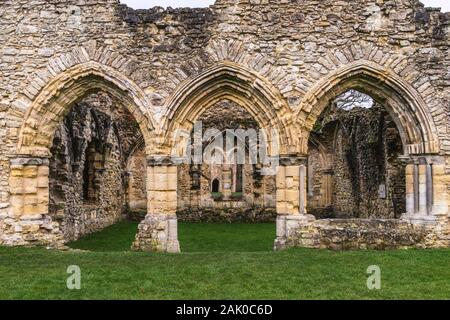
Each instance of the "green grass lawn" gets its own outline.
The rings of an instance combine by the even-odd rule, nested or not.
[[[151,254],[128,251],[137,228],[137,223],[124,222],[70,244],[72,248],[83,249],[91,252],[61,252],[39,248],[10,248],[0,247],[0,299],[385,299],[450,299],[450,250],[418,250],[378,252],[372,251],[335,252],[323,250],[292,249],[281,252],[271,252],[275,226],[268,224],[255,225],[235,224],[179,224],[179,235],[183,254]],[[70,290],[66,289],[67,269],[68,265],[79,265],[82,276],[82,290]],[[381,267],[382,290],[368,290],[366,286],[367,275],[366,270],[369,265],[377,265]]]
[[[260,224],[209,224],[179,223],[179,239],[182,252],[240,252],[271,251],[275,237],[275,225],[270,223]],[[72,248],[99,252],[122,251],[129,251],[137,230],[138,222],[122,222],[105,229],[99,233],[87,236],[80,240],[68,244]]]

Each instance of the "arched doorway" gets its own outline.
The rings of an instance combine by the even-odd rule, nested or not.
[[[439,140],[437,136],[437,129],[425,103],[415,88],[391,71],[369,61],[362,60],[350,64],[337,70],[320,80],[309,92],[305,97],[296,115],[296,116],[303,119],[309,135],[319,117],[335,98],[351,89],[353,89],[370,96],[384,107],[395,123],[403,143],[405,155],[435,154],[439,153]]]
[[[341,249],[377,249],[425,246],[425,226],[439,224],[448,209],[446,196],[434,190],[444,187],[441,176],[445,170],[445,159],[437,154],[439,149],[436,128],[427,108],[419,93],[411,86],[393,73],[367,61],[358,61],[342,68],[321,79],[305,97],[297,114],[299,118],[305,119],[306,137],[304,150],[308,150],[308,178],[304,187],[309,192],[302,201],[316,216],[302,214],[280,218],[279,248],[290,246]],[[345,99],[355,94],[362,96],[370,96],[375,104],[369,106],[353,101],[347,109]],[[315,212],[314,209],[324,209],[329,212]]]
[[[70,111],[56,131],[51,150],[49,181],[49,215],[54,222],[59,222],[65,241],[73,241],[84,235],[99,231],[125,218],[136,203],[130,203],[126,192],[129,187],[130,174],[127,164],[135,146],[143,139],[137,123],[129,112],[117,98],[103,91],[89,95],[73,105]],[[140,167],[141,172],[134,172],[135,175],[145,176],[145,168]],[[141,185],[141,191],[145,192],[145,185]]]
[[[298,138],[296,134],[299,130],[289,119],[290,110],[286,102],[277,90],[264,78],[254,72],[234,63],[223,62],[210,68],[182,83],[176,92],[168,99],[166,112],[164,114],[160,134],[161,139],[158,146],[158,154],[149,158],[149,174],[154,176],[155,185],[149,188],[149,200],[149,213],[139,227],[139,232],[134,246],[143,250],[179,252],[177,223],[180,209],[193,203],[192,199],[200,199],[195,194],[202,194],[202,189],[207,192],[207,200],[217,205],[223,206],[223,200],[230,204],[235,201],[247,201],[238,193],[241,187],[238,183],[233,190],[233,185],[240,175],[237,169],[225,170],[221,181],[223,198],[211,199],[211,176],[206,183],[201,180],[205,178],[198,162],[183,163],[196,121],[207,110],[225,101],[238,105],[248,113],[261,129],[265,129],[264,144],[264,158],[268,159],[264,165],[270,167],[267,171],[262,167],[255,166],[256,172],[271,172],[274,182],[276,169],[272,167],[271,157],[291,152],[295,154],[298,146]],[[167,225],[164,238],[160,235],[156,240],[155,225]],[[248,181],[244,167],[243,176],[242,194],[246,193]],[[270,202],[270,197],[263,197],[257,200]],[[159,194],[164,194],[164,200],[156,200]],[[259,181],[255,184],[261,189],[264,184]],[[265,193],[276,194],[267,189]],[[270,188],[275,188],[275,183],[271,183]],[[165,214],[154,214],[150,212],[161,212]],[[186,189],[185,196],[179,195]],[[275,200],[270,204],[275,208]],[[202,205],[201,201],[195,205]],[[202,148],[201,142],[198,147]]]
[[[212,182],[211,192],[214,193],[219,193],[220,191],[220,183],[219,179],[215,178]]]
[[[68,69],[51,80],[35,99],[29,109],[20,131],[18,150],[19,157],[12,162],[20,164],[19,171],[36,171],[34,187],[25,194],[21,189],[14,190],[14,197],[27,197],[27,206],[17,205],[13,210],[20,216],[32,208],[40,227],[33,234],[34,243],[58,246],[83,234],[96,231],[113,222],[123,213],[124,199],[122,189],[127,182],[126,171],[122,165],[128,156],[127,150],[132,148],[133,140],[120,138],[126,136],[118,118],[129,122],[147,144],[154,122],[146,115],[145,107],[148,103],[144,95],[134,83],[115,70],[92,61]],[[31,182],[19,176],[13,179],[14,185],[25,185]],[[100,210],[79,209],[94,204],[100,206]],[[108,205],[106,200],[106,195],[115,200]],[[110,207],[115,207],[113,215],[107,214]],[[76,188],[76,200],[71,191]],[[123,114],[114,116],[114,110]]]
[[[401,139],[395,139],[398,148],[401,140],[401,150],[396,149],[394,158],[398,161],[404,162],[405,172],[406,208],[398,207],[395,216],[399,217],[401,209],[405,211],[404,217],[410,219],[428,219],[427,216],[432,216],[431,211],[440,212],[445,208],[431,204],[441,195],[432,192],[433,186],[432,168],[443,167],[445,161],[437,155],[439,148],[436,128],[424,101],[412,86],[391,72],[369,61],[358,61],[342,68],[332,73],[320,81],[310,92],[306,97],[297,115],[306,118],[308,142],[310,146],[314,146],[315,134],[315,127],[320,121],[320,117],[337,97],[343,97],[350,92],[357,92],[370,97],[379,107],[373,109],[375,114],[383,117],[395,132],[394,136]],[[380,183],[378,187],[380,195],[386,194],[386,184]],[[306,117],[302,114],[307,108],[309,111]],[[310,102],[312,106],[305,106]],[[367,128],[361,128],[367,132]],[[334,140],[334,135],[330,139]]]

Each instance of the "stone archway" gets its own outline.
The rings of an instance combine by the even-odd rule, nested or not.
[[[405,154],[436,154],[439,150],[439,141],[436,127],[425,103],[420,94],[407,82],[391,71],[372,62],[362,60],[350,64],[337,70],[318,82],[306,95],[295,117],[303,120],[308,135],[320,115],[334,97],[350,89],[355,89],[371,96],[384,105],[398,127],[405,149]]]
[[[253,117],[261,129],[276,130],[277,136],[265,136],[268,143],[268,152],[270,156],[279,156],[280,154],[295,153],[299,145],[297,131],[292,122],[291,110],[279,92],[263,78],[256,73],[236,64],[229,62],[223,62],[184,82],[168,101],[166,109],[158,135],[158,143],[153,150],[154,154],[148,158],[148,181],[153,181],[148,188],[148,213],[146,219],[140,224],[138,233],[133,248],[141,250],[178,252],[180,249],[177,232],[177,161],[184,155],[188,138],[196,120],[200,114],[222,100],[228,100],[240,105]],[[293,200],[298,208],[298,201]]]
[[[138,123],[147,145],[149,148],[151,132],[155,127],[154,122],[146,109],[149,103],[140,88],[129,79],[113,68],[91,61],[84,64],[80,64],[68,69],[51,80],[35,98],[28,110],[23,124],[20,130],[17,154],[25,156],[48,156],[54,133],[64,117],[69,111],[74,102],[78,101],[90,93],[102,90],[111,94],[123,102],[126,107],[135,118]]]
[[[400,159],[406,162],[406,212],[401,219],[377,219],[373,220],[355,219],[348,220],[338,219],[318,220],[304,213],[282,217],[278,222],[278,248],[282,248],[286,245],[322,248],[390,248],[424,246],[432,229],[426,229],[431,225],[435,226],[446,219],[448,207],[446,192],[442,192],[446,187],[444,158],[439,156],[439,147],[438,132],[426,104],[418,91],[392,71],[381,67],[370,61],[357,61],[337,70],[321,80],[308,92],[295,116],[304,124],[303,136],[309,137],[319,116],[334,98],[348,90],[354,89],[369,95],[384,106],[398,129],[403,145],[403,154]],[[308,150],[307,142],[311,139],[304,139],[302,150]],[[306,207],[306,197],[302,206]]]
[[[435,168],[434,175],[440,175],[444,168],[444,161],[438,156],[439,148],[439,140],[434,122],[420,94],[408,83],[395,74],[392,70],[386,69],[372,62],[366,61],[357,61],[334,72],[314,86],[308,94],[297,113],[297,117],[304,119],[306,132],[305,136],[309,136],[311,130],[319,116],[331,101],[340,94],[350,89],[355,89],[367,94],[384,106],[395,123],[401,137],[404,149],[404,161],[408,161],[407,170],[407,216],[424,216],[431,211],[442,212],[446,206],[446,200],[442,198],[442,194],[430,195],[431,190],[434,189],[431,174],[431,167]],[[434,207],[430,208],[432,202]]]
[[[276,129],[278,133],[278,144],[281,149],[280,153],[284,154],[293,151],[297,146],[296,142],[297,138],[290,120],[291,110],[277,89],[256,73],[234,63],[224,62],[207,70],[201,74],[185,82],[168,101],[166,111],[163,117],[160,146],[168,152],[176,149],[172,134],[178,130],[190,131],[195,121],[202,112],[221,100],[227,99],[243,106],[255,119],[262,129]]]
[[[25,220],[27,227],[15,234],[15,244],[33,244],[61,245],[64,241],[60,226],[49,215],[49,159],[51,155],[50,150],[55,132],[74,104],[89,95],[100,91],[108,93],[120,102],[128,111],[137,122],[147,148],[150,142],[151,132],[154,127],[154,123],[146,110],[147,102],[145,96],[137,85],[117,71],[109,67],[90,61],[70,68],[55,77],[41,90],[32,103],[27,112],[20,132],[16,158],[11,159],[10,191],[11,195],[11,214],[20,226]]]
[[[403,145],[396,125],[383,106],[367,95],[352,89],[340,95],[323,112],[310,135],[308,154],[308,212],[318,219],[328,218],[339,219],[391,219],[398,218],[405,213],[405,167]]]

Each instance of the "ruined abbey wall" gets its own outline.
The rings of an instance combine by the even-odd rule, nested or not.
[[[56,133],[52,149],[52,157],[50,161],[50,178],[49,213],[53,220],[59,222],[64,235],[64,240],[75,240],[83,235],[97,231],[120,220],[122,214],[124,210],[124,187],[120,139],[114,131],[111,121],[105,114],[95,111],[88,105],[77,105],[73,109],[65,122]]]
[[[146,182],[147,178],[145,173],[147,164],[146,163],[146,157],[145,153],[144,146],[140,146],[130,157],[128,161],[128,166],[127,171],[128,177],[127,204],[127,210],[130,212],[140,213],[145,215],[147,208],[147,203]]]
[[[389,68],[393,73],[403,77],[422,95],[437,127],[442,151],[449,152],[446,120],[448,89],[446,66],[448,66],[448,14],[424,9],[418,1],[354,1],[337,4],[333,1],[250,1],[220,0],[210,9],[167,9],[132,10],[114,0],[100,0],[94,3],[71,1],[24,2],[3,1],[1,14],[2,32],[2,105],[0,109],[8,125],[2,132],[2,154],[14,154],[17,147],[18,128],[22,123],[21,117],[44,85],[55,76],[79,64],[95,61],[124,74],[145,93],[149,103],[147,111],[155,121],[162,118],[168,100],[180,83],[223,61],[234,62],[260,74],[271,82],[294,112],[302,106],[301,102],[313,85],[332,71],[361,60]]]
[[[377,218],[392,219],[399,218],[406,210],[405,169],[405,165],[400,158],[403,153],[401,139],[395,124],[382,106],[376,105],[370,108],[357,108],[348,111],[334,108],[325,112],[321,117],[316,125],[313,142],[310,146],[310,173],[309,212],[319,218]]]
[[[275,201],[276,193],[274,176],[263,176],[257,164],[251,164],[248,160],[250,156],[248,146],[252,137],[227,136],[227,132],[233,132],[239,134],[239,130],[252,130],[257,139],[260,129],[258,124],[245,108],[229,100],[222,100],[210,108],[204,111],[197,120],[197,124],[201,124],[202,135],[208,135],[209,130],[220,132],[223,140],[223,148],[214,153],[210,161],[200,165],[190,164],[183,164],[178,167],[178,218],[183,221],[203,221],[228,222],[239,221],[252,222],[275,221],[276,216],[275,207]],[[239,164],[235,150],[227,150],[227,140],[231,138],[240,140],[245,149],[246,164]],[[208,143],[204,142],[202,148],[208,157]],[[218,190],[213,191],[213,180],[217,181]],[[238,147],[236,140],[234,147]]]
[[[309,134],[319,116],[333,97],[350,88],[362,90],[383,102],[398,127],[408,161],[406,169],[406,210],[411,221],[448,221],[447,197],[450,172],[448,161],[450,154],[449,113],[450,89],[449,14],[426,8],[417,0],[314,1],[310,0],[219,0],[211,8],[132,10],[114,0],[69,0],[27,1],[3,0],[0,7],[0,244],[52,243],[60,238],[57,224],[49,218],[48,173],[52,142],[59,127],[72,106],[86,96],[99,90],[108,92],[129,111],[142,133],[147,159],[147,177],[159,180],[154,184],[147,183],[147,209],[160,216],[148,216],[141,226],[136,247],[176,251],[176,196],[178,187],[171,182],[176,171],[171,163],[155,164],[155,156],[166,158],[174,147],[167,133],[180,128],[189,129],[203,109],[224,98],[242,102],[261,127],[276,128],[280,134],[280,153],[283,157],[276,180],[276,204],[279,221],[278,244],[282,245],[288,236],[285,230],[292,224],[282,222],[290,217],[305,214],[304,160],[308,154]]]

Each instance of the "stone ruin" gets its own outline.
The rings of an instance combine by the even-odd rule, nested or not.
[[[450,41],[450,13],[425,7],[418,0],[360,0],[356,1],[268,0],[219,0],[208,8],[154,8],[136,11],[115,0],[67,0],[28,1],[6,0],[0,6],[0,246],[59,246],[127,218],[140,220],[133,250],[179,252],[177,221],[212,222],[276,222],[275,249],[298,246],[303,247],[341,249],[435,248],[450,246]],[[211,163],[189,164],[180,162],[197,121],[202,121],[203,129],[216,128],[220,135],[230,129],[275,130],[276,138],[267,139],[267,156],[278,159],[272,175],[263,174],[264,164]],[[345,108],[340,99],[352,92],[371,98],[371,104]],[[213,155],[222,159],[230,150],[217,149]],[[209,148],[207,140],[200,149]]]

